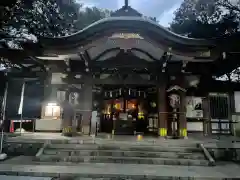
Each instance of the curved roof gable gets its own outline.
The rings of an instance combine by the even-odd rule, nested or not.
[[[71,35],[62,37],[48,38],[39,38],[39,42],[44,46],[50,48],[58,47],[63,48],[69,46],[77,46],[75,45],[81,46],[85,45],[87,42],[95,40],[101,37],[105,34],[111,34],[119,31],[144,34],[146,36],[153,39],[161,44],[164,43],[171,46],[177,46],[183,48],[188,48],[192,49],[197,48],[204,48],[209,49],[207,48],[212,47],[215,45],[212,41],[203,39],[195,39],[182,36],[174,33],[160,25],[155,22],[143,17],[110,17],[98,21],[83,29]]]

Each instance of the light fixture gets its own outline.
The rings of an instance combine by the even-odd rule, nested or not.
[[[58,104],[54,102],[51,102],[47,103],[47,104],[45,108],[45,117],[51,117],[55,119],[58,119],[60,116],[60,106],[56,105]]]
[[[61,76],[62,78],[66,78],[67,76],[67,74],[63,74],[62,72]]]
[[[222,54],[224,61],[226,58],[226,52],[223,52]]]
[[[79,74],[78,74],[74,76],[76,77],[75,78],[79,79],[83,76]]]
[[[163,64],[164,69],[167,65],[167,63],[165,61]]]
[[[48,102],[47,106],[57,106],[57,103],[53,102],[49,103]]]

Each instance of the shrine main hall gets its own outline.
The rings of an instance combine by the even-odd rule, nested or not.
[[[109,133],[115,135],[132,135],[140,133],[145,135],[167,137],[175,137],[184,138],[193,133],[200,133],[205,136],[217,133],[226,134],[233,134],[233,114],[237,113],[234,98],[238,91],[237,86],[215,80],[215,78],[230,72],[239,66],[238,57],[237,37],[230,37],[215,39],[194,39],[176,34],[161,26],[156,22],[147,18],[126,4],[122,8],[114,12],[111,16],[98,21],[72,35],[52,38],[40,37],[37,43],[23,45],[23,50],[14,51],[21,59],[21,65],[35,64],[30,71],[12,71],[8,73],[9,81],[15,76],[26,79],[30,76],[38,78],[44,85],[44,99],[41,104],[41,119],[36,119],[34,131],[43,132],[48,131],[52,132],[59,131],[67,132],[74,131],[85,134]],[[10,49],[1,49],[3,55],[14,62]]]

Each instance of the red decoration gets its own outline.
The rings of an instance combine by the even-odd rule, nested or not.
[[[118,99],[114,101],[114,105],[113,103],[115,109],[118,110],[123,110],[124,104],[123,105],[123,100],[120,100]]]
[[[9,131],[11,132],[9,133],[14,133],[14,122],[15,121],[11,120],[10,127]]]
[[[137,107],[137,102],[134,98],[134,100],[130,100],[126,102],[127,106],[127,110],[133,110],[137,108],[136,105]]]

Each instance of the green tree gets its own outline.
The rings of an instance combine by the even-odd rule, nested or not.
[[[10,8],[4,8],[4,12],[2,14],[2,22],[1,20],[2,33],[15,37],[26,37],[30,34],[37,36],[50,36],[52,37],[68,35],[73,33],[94,22],[106,16],[107,11],[101,10],[97,8],[83,8],[83,5],[78,3],[74,0],[62,1],[64,0],[18,0],[15,5]]]
[[[239,21],[239,17],[238,12],[232,9],[226,7],[225,1],[213,0],[184,0],[179,9],[176,10],[174,19],[171,25],[171,30],[179,34],[182,34],[190,37],[201,38],[209,38],[223,36],[227,34],[235,33],[238,29]]]
[[[82,29],[95,22],[106,17],[110,16],[111,12],[112,11],[100,9],[95,7],[89,8],[88,6],[87,8],[80,11],[79,14],[78,20],[76,24],[75,24],[78,30],[81,29]]]
[[[54,37],[69,35],[78,31],[96,21],[100,19],[105,17],[109,12],[106,10],[101,10],[97,8],[83,8],[83,4],[76,3],[76,0],[17,0],[15,4],[11,4],[11,6],[1,6],[2,10],[0,13],[1,21],[0,28],[0,43],[13,48],[21,48],[20,42],[29,40],[32,41],[37,41],[37,37],[41,36]],[[19,67],[19,65],[11,64],[9,60],[0,56],[1,65],[2,63],[4,66]]]
[[[171,30],[179,34],[180,34],[195,38],[209,38],[220,37],[230,35],[235,33],[239,30],[240,14],[240,0],[237,0],[234,5],[230,0],[184,0],[179,9],[176,10],[174,19],[171,25]],[[240,82],[239,69],[240,68],[236,68],[236,69],[219,78],[230,81],[236,81]]]

